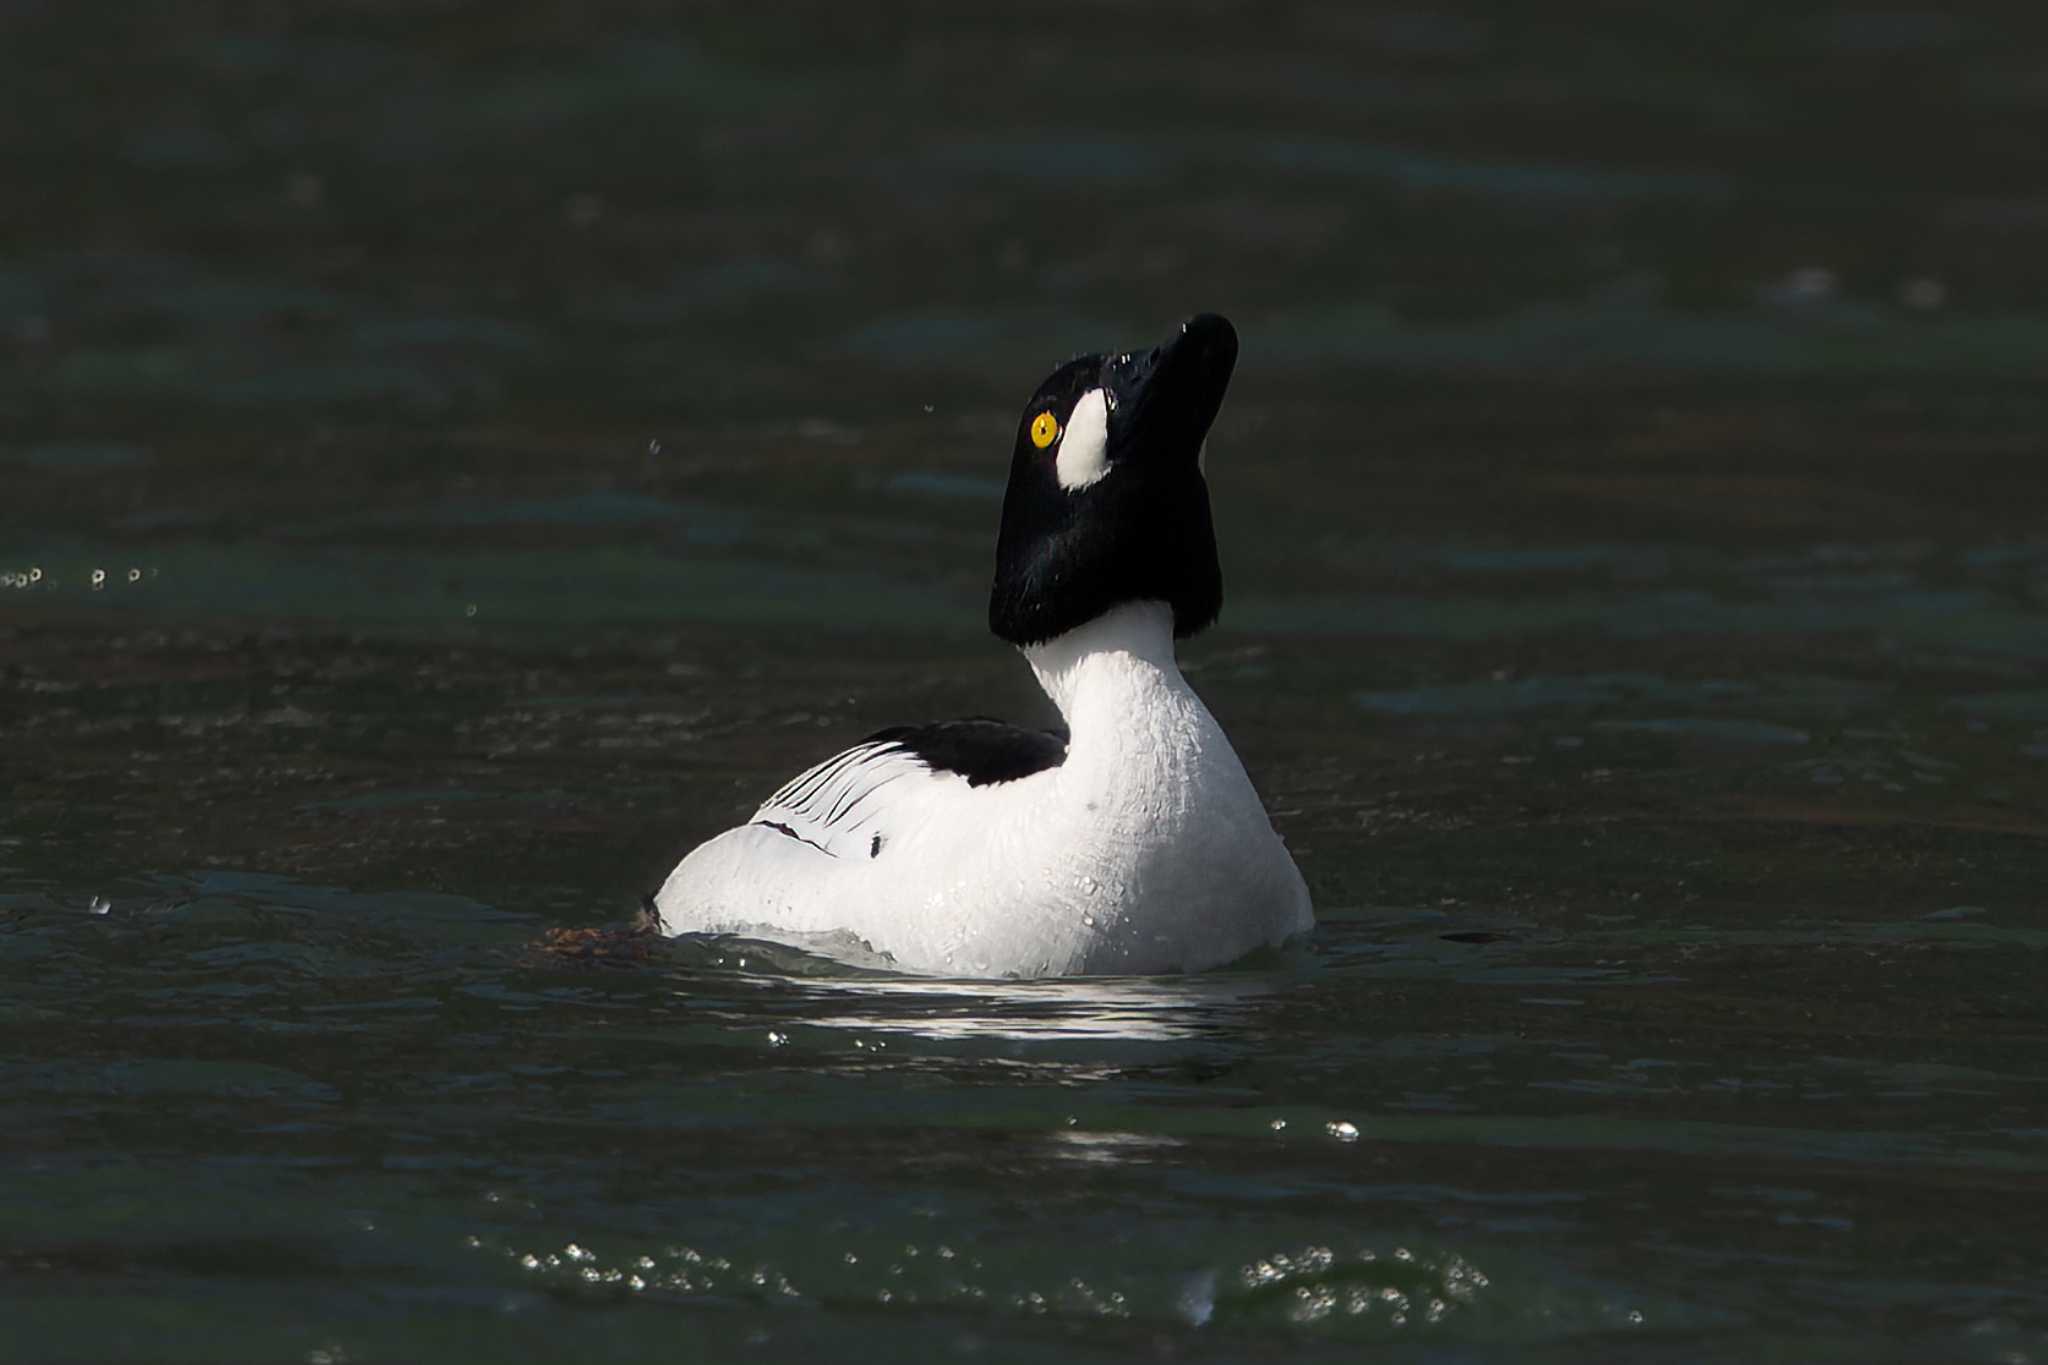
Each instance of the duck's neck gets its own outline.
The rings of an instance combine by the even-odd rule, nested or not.
[[[1145,601],[1123,604],[1053,640],[1023,649],[1039,682],[1060,711],[1070,730],[1070,749],[1078,750],[1106,740],[1122,743],[1147,737],[1166,740],[1159,723],[1208,720],[1207,714],[1182,676],[1175,660],[1172,609],[1165,602]]]

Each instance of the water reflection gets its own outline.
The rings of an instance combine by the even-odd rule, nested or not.
[[[1054,981],[972,982],[902,978],[806,982],[812,1005],[806,1023],[863,1034],[897,1035],[936,1041],[1056,1042],[1114,1040],[1151,1042],[1241,1038],[1255,1028],[1255,1004],[1285,987],[1285,979],[1260,973],[1182,978],[1080,978]]]

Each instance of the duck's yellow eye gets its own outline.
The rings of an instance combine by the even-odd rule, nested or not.
[[[1050,410],[1039,413],[1033,420],[1030,430],[1032,441],[1037,448],[1043,449],[1051,445],[1058,435],[1060,430],[1059,423]]]

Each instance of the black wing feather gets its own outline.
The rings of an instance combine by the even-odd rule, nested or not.
[[[891,745],[913,756],[933,771],[958,773],[973,787],[1014,781],[1060,765],[1065,760],[1069,735],[1066,730],[1030,730],[986,717],[882,729],[869,736],[864,743]]]

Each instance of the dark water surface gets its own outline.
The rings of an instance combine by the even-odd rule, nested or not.
[[[0,22],[0,259],[0,1359],[25,1361],[818,1359],[2048,1360],[2048,141],[2040,21],[1804,7],[1689,20],[1597,6],[898,12],[431,5],[161,6],[117,24],[93,7],[25,3]],[[1209,461],[1229,588],[1223,623],[1186,652],[1308,875],[1322,924],[1306,947],[1196,979],[981,984],[874,976],[746,943],[663,944],[624,935],[638,893],[795,769],[884,723],[977,712],[1044,717],[1026,671],[979,623],[1015,403],[1072,350],[1145,341],[1200,307],[1231,313],[1246,349]]]

